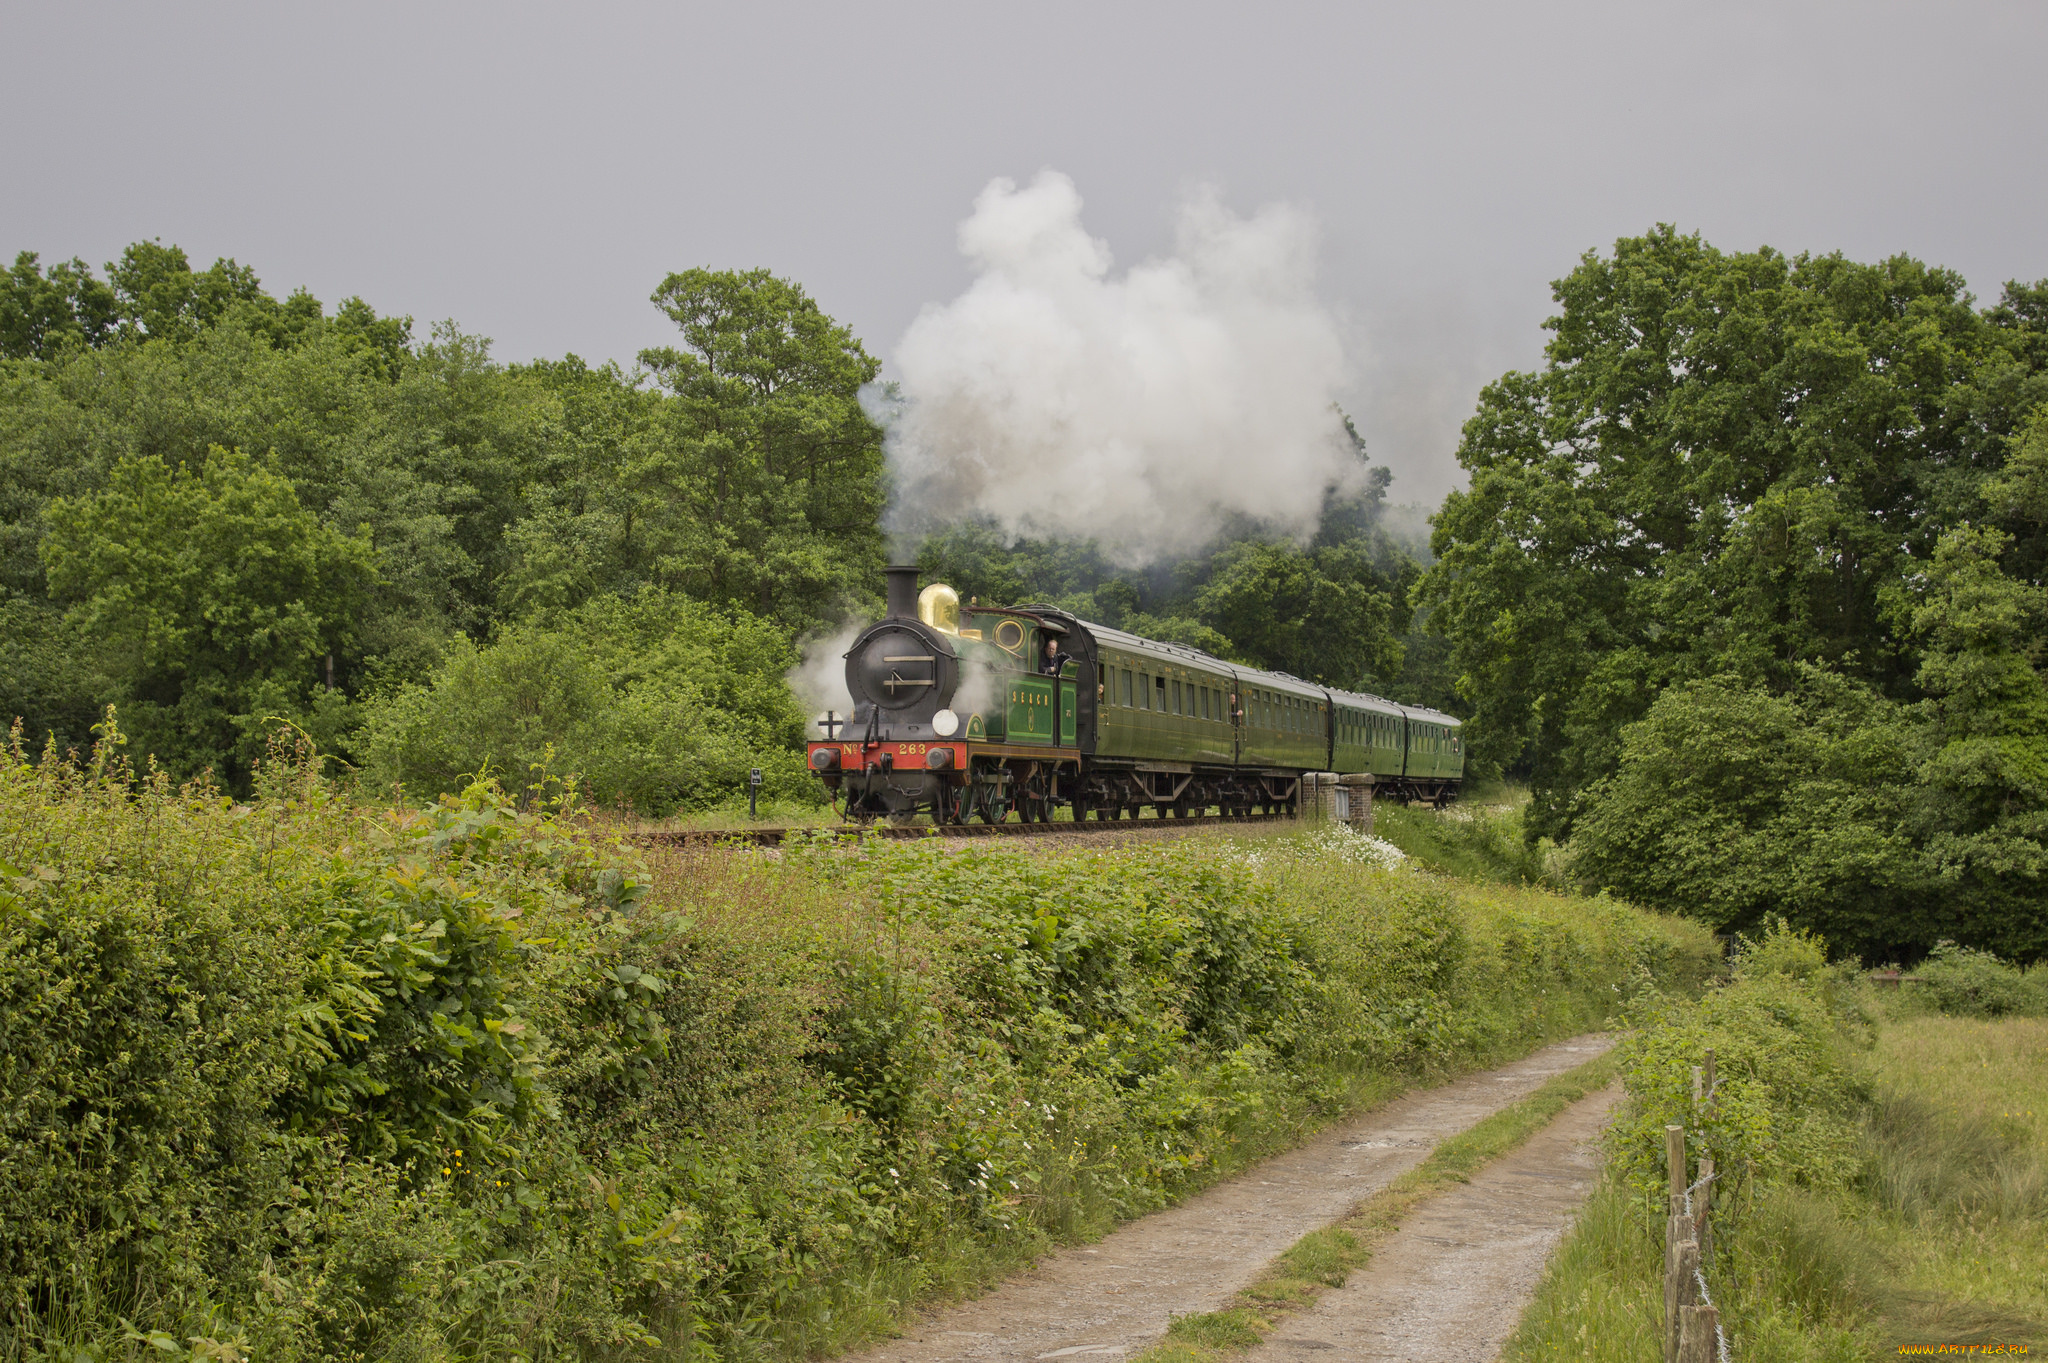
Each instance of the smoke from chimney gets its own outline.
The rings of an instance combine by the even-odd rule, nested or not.
[[[959,229],[959,244],[978,276],[958,299],[925,308],[894,352],[901,388],[867,393],[870,411],[886,427],[897,495],[888,526],[903,546],[938,524],[974,515],[993,517],[1011,535],[1097,540],[1106,556],[1129,566],[1198,550],[1235,517],[1248,516],[1289,534],[1312,531],[1326,490],[1362,474],[1334,407],[1347,363],[1337,323],[1312,292],[1317,229],[1306,212],[1278,204],[1241,219],[1205,189],[1182,206],[1174,253],[1113,274],[1109,249],[1082,227],[1080,197],[1071,179],[1048,169],[1022,189],[1006,178],[990,182]]]

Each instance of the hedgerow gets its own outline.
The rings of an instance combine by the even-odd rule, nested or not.
[[[248,802],[125,768],[111,723],[90,760],[0,763],[0,1358],[792,1358],[885,1329],[912,1300],[962,1289],[1048,1245],[1160,1205],[1372,1096],[1594,1024],[1649,980],[1680,989],[1713,963],[1711,938],[1674,921],[1529,890],[1472,887],[1334,858],[1315,839],[1273,839],[1252,858],[1224,839],[1054,855],[895,843],[640,855],[591,834],[568,795],[544,780],[517,799],[487,780],[423,810],[350,804],[289,752],[274,752]]]

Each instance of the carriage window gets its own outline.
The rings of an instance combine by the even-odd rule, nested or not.
[[[1149,675],[1141,671],[1138,675],[1137,680],[1141,696],[1141,707],[1148,710],[1151,708]]]
[[[1171,685],[1172,713],[1178,715],[1183,713],[1182,683],[1176,680]]]
[[[1132,683],[1132,672],[1128,669],[1121,669],[1121,704],[1125,707],[1133,706]]]

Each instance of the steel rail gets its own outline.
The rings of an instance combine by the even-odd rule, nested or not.
[[[1109,834],[1119,832],[1198,829],[1204,826],[1258,824],[1296,821],[1296,816],[1282,813],[1244,816],[1220,815],[1180,818],[985,824],[890,824],[882,822],[817,826],[683,830],[667,832],[641,832],[625,835],[624,840],[638,845],[701,848],[733,845],[779,847],[789,835],[812,836],[823,834],[854,841],[864,836],[893,839],[941,838],[951,839]]]

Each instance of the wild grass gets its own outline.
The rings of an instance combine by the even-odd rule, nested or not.
[[[1457,803],[1441,810],[1422,805],[1405,805],[1389,800],[1374,802],[1374,833],[1391,842],[1426,869],[1473,880],[1545,886],[1566,891],[1572,887],[1563,856],[1547,838],[1532,844],[1526,840],[1524,818],[1529,792],[1516,786],[1477,786]]]
[[[1855,1054],[1860,1116],[1859,1163],[1848,1178],[1832,1186],[1745,1185],[1718,1210],[1721,1238],[1709,1274],[1734,1356],[1802,1363],[1895,1356],[1906,1345],[2048,1345],[2048,1023],[2037,1019],[1984,1020],[1927,1015],[1911,1000],[1891,1003],[1869,1048]],[[1660,1355],[1662,1216],[1612,1168],[1556,1255],[1503,1356],[1508,1359],[1652,1360]]]

